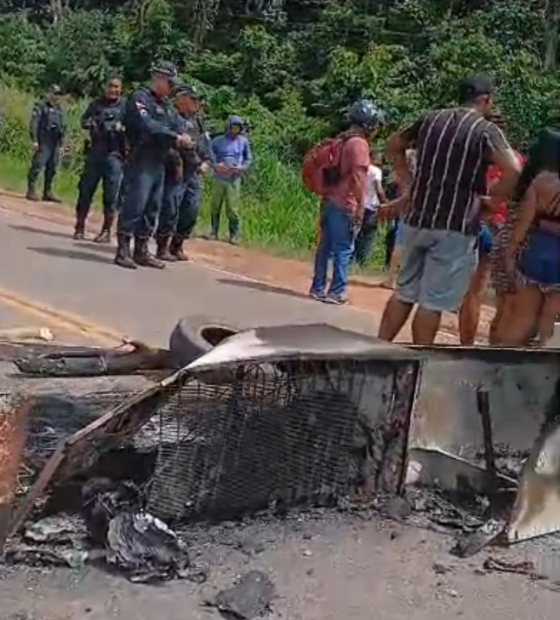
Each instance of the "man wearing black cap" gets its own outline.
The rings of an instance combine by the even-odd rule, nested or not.
[[[192,137],[192,144],[180,149],[174,148],[170,151],[167,167],[163,203],[156,236],[158,248],[157,259],[172,262],[189,260],[183,249],[184,241],[190,237],[198,218],[201,196],[201,176],[209,170],[211,160],[210,141],[199,114],[200,110],[199,95],[193,86],[179,85],[175,94],[176,116],[174,120],[174,128],[180,133],[186,133]]]
[[[136,269],[138,265],[161,269],[166,264],[149,253],[148,244],[153,234],[161,208],[165,175],[165,163],[169,148],[175,145],[180,148],[191,144],[193,140],[185,133],[180,133],[171,126],[171,112],[166,101],[177,81],[177,69],[172,63],[162,62],[153,68],[151,85],[140,88],[129,97],[125,111],[125,126],[127,139],[130,150],[127,173],[126,193],[119,218],[117,232],[118,245],[115,261],[117,265],[130,269]],[[134,251],[132,255],[130,245],[134,238]]]
[[[395,292],[385,308],[379,333],[381,339],[392,341],[406,322],[414,306],[418,305],[412,324],[413,343],[430,345],[435,339],[443,311],[456,311],[461,304],[476,265],[475,244],[480,226],[483,203],[490,201],[496,205],[506,199],[514,188],[520,171],[520,165],[513,151],[499,128],[487,119],[493,104],[493,81],[485,76],[475,76],[461,83],[460,92],[461,103],[459,107],[430,112],[403,131],[392,136],[388,144],[388,155],[393,160],[398,181],[410,198],[403,219],[401,266]],[[487,198],[486,171],[492,162],[503,170],[502,180],[491,187]],[[416,173],[412,180],[406,157],[406,148],[417,148]]]
[[[39,199],[36,193],[35,185],[40,174],[44,171],[44,183],[43,200],[51,202],[61,202],[53,195],[52,186],[56,171],[66,129],[64,117],[60,102],[62,91],[58,85],[53,85],[49,90],[48,95],[44,101],[36,104],[33,109],[29,127],[33,156],[29,171],[26,198],[35,201]]]

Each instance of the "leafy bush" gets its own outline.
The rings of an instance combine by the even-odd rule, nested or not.
[[[488,72],[497,79],[497,106],[506,118],[508,135],[515,145],[524,146],[544,125],[557,123],[560,88],[558,69],[558,26],[545,0],[314,0],[134,0],[64,0],[65,10],[53,15],[50,0],[0,0],[0,105],[6,121],[0,139],[3,174],[9,164],[24,170],[28,155],[27,123],[32,100],[54,81],[67,91],[71,128],[61,185],[71,191],[81,165],[82,138],[77,122],[86,98],[95,95],[110,71],[122,71],[128,89],[145,80],[154,60],[174,60],[186,79],[194,81],[207,96],[207,119],[213,131],[221,130],[228,115],[235,112],[248,119],[256,162],[245,186],[244,238],[250,242],[294,252],[309,250],[315,241],[316,200],[299,187],[299,163],[304,152],[318,139],[339,129],[346,106],[359,96],[371,97],[387,111],[388,125],[377,138],[380,145],[389,133],[432,107],[453,104],[459,80],[474,72]]]

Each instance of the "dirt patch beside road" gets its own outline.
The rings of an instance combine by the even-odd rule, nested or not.
[[[206,241],[201,239],[194,239],[188,243],[189,254],[196,263],[230,274],[247,278],[246,288],[259,289],[267,292],[301,296],[305,296],[309,287],[311,272],[311,265],[301,261],[270,255],[262,251],[239,247],[234,247],[224,243]],[[21,213],[31,218],[41,220],[69,228],[70,235],[73,224],[73,214],[69,207],[42,203],[30,203],[20,196],[12,193],[2,192],[0,208]],[[349,294],[353,306],[373,313],[372,328],[379,322],[384,307],[390,295],[390,291],[380,288],[378,278],[370,277],[352,277]],[[443,318],[440,342],[457,343],[457,317],[448,313]],[[489,306],[485,306],[482,311],[479,338],[484,341],[488,332],[488,327],[494,312]],[[94,233],[98,231],[101,221],[99,214],[93,213],[90,218],[88,232]],[[410,333],[408,327],[401,339],[410,340]]]

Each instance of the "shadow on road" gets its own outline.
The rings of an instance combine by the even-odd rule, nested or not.
[[[264,283],[242,280],[224,278],[218,280],[219,283],[263,292],[272,293],[303,299],[308,299],[308,295],[304,293]]]
[[[71,232],[63,232],[47,230],[24,225],[9,225],[9,227],[20,232],[30,233],[35,234],[39,234],[52,237],[59,238],[71,239],[72,235]]]
[[[114,255],[116,251],[116,247],[110,244],[104,244],[85,241],[80,241],[75,243],[76,248],[77,247],[100,252],[106,254]]]
[[[91,253],[77,250],[55,248],[39,247],[27,247],[28,250],[47,256],[53,256],[51,257],[79,260],[107,264],[111,262],[109,258]]]

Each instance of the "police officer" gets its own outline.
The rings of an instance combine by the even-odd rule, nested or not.
[[[84,167],[79,184],[79,192],[76,208],[76,220],[74,238],[78,240],[84,239],[86,220],[100,180],[102,180],[103,192],[103,208],[104,220],[100,234],[93,241],[109,243],[111,231],[116,211],[123,174],[123,166],[125,154],[124,113],[125,102],[121,95],[122,91],[122,79],[114,75],[106,83],[103,95],[92,101],[82,116],[81,127],[89,132]]]
[[[192,144],[192,140],[188,134],[182,134],[172,127],[172,113],[166,101],[177,81],[177,69],[172,63],[163,62],[153,67],[151,84],[135,91],[128,99],[125,110],[125,126],[128,145],[130,149],[127,171],[126,192],[119,218],[117,231],[118,245],[114,263],[126,268],[136,269],[137,265],[162,269],[166,264],[150,254],[148,248],[148,243],[154,231],[161,208],[165,175],[165,162],[171,146],[183,147]],[[130,245],[134,237],[134,252],[131,256]]]
[[[157,258],[164,261],[184,261],[189,260],[183,250],[184,241],[189,238],[196,224],[199,215],[201,196],[201,176],[209,170],[211,161],[210,140],[200,117],[200,102],[198,93],[193,86],[182,85],[177,88],[175,95],[175,102],[177,114],[174,120],[174,124],[178,132],[190,135],[193,141],[192,145],[179,149],[172,149],[167,167],[163,204],[156,236],[158,249]]]
[[[44,171],[44,185],[43,200],[51,202],[61,202],[52,194],[52,186],[66,129],[63,112],[60,105],[60,100],[62,93],[60,86],[54,85],[50,89],[45,101],[35,104],[32,114],[29,127],[32,144],[33,156],[28,175],[27,199],[37,201],[38,199],[35,189],[35,184],[40,173]]]

